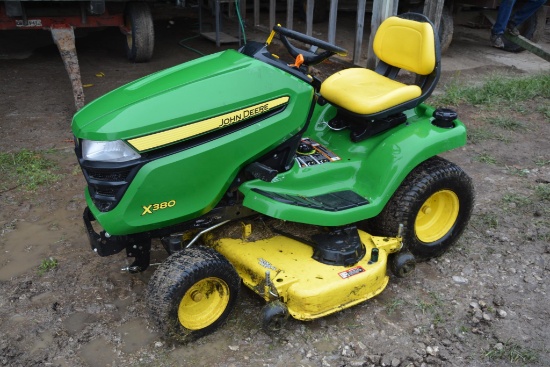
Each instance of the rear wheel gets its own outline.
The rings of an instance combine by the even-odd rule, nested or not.
[[[474,189],[470,178],[456,165],[440,157],[434,157],[417,166],[407,177],[380,214],[368,222],[369,230],[374,234],[391,236],[396,234],[399,224],[403,224],[403,245],[418,259],[426,259],[440,255],[456,242],[466,227],[472,212],[474,200]]]
[[[224,257],[212,249],[204,247],[195,247],[171,254],[159,267],[153,275],[149,283],[147,300],[153,319],[161,331],[171,339],[184,343],[209,334],[218,328],[226,321],[236,302],[240,287],[240,279],[233,267]]]
[[[125,26],[128,32],[126,35],[126,43],[127,57],[129,60],[137,63],[142,62],[146,62],[150,60],[152,56],[154,47],[154,31],[153,20],[150,9],[147,3],[143,2],[130,2],[126,4],[125,11]]]

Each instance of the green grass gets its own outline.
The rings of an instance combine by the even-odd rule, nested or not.
[[[516,167],[506,166],[506,170],[510,175],[522,177],[527,177],[529,170],[527,169],[521,169]]]
[[[500,359],[507,360],[512,363],[536,363],[540,357],[536,351],[529,348],[526,348],[514,343],[507,342],[503,344],[502,349],[496,349],[494,348],[485,353],[485,357],[494,360]]]
[[[548,121],[546,122],[550,122],[550,107],[548,106],[539,106],[537,109],[537,111],[541,113],[545,118]]]
[[[497,163],[497,161],[494,157],[487,153],[482,153],[473,158],[475,159],[473,160],[483,163],[493,165]]]
[[[42,275],[47,272],[54,269],[58,266],[58,261],[51,257],[50,258],[44,259],[39,266],[38,271],[38,275]]]
[[[550,165],[550,160],[545,159],[541,157],[537,157],[534,161],[535,165],[541,167],[543,167],[547,165]]]
[[[537,197],[541,200],[546,201],[550,201],[550,184],[538,184],[535,188],[535,193]]]
[[[444,317],[443,317],[441,312],[445,309],[445,303],[443,298],[438,294],[434,292],[429,292],[430,300],[425,300],[421,299],[416,302],[415,306],[424,314],[430,314],[433,318],[433,324],[437,326],[445,321]]]
[[[523,124],[512,117],[508,116],[492,116],[494,117],[490,117],[486,118],[486,121],[492,125],[508,130],[515,131],[521,130],[525,128]]]
[[[484,228],[495,229],[497,228],[499,224],[498,217],[493,213],[482,213],[476,216],[475,215],[476,222],[479,222],[481,227]]]
[[[476,144],[486,140],[493,140],[500,141],[504,143],[509,143],[510,139],[496,132],[491,130],[491,131],[484,128],[469,128],[467,134],[468,142]]]
[[[513,106],[517,102],[529,101],[538,98],[546,99],[550,98],[550,73],[521,77],[508,77],[500,75],[493,75],[487,78],[482,86],[466,86],[457,79],[452,80],[446,87],[444,93],[433,98],[437,104],[448,105],[457,105],[461,103],[465,103],[474,105],[498,108],[503,103]]]
[[[513,194],[506,194],[502,197],[502,201],[505,203],[513,203],[520,207],[524,206],[528,206],[533,204],[533,201],[530,197],[522,195],[511,193]]]
[[[392,315],[399,307],[405,304],[406,303],[402,300],[398,299],[395,299],[392,301],[387,305],[386,306],[386,311],[388,315]]]
[[[0,185],[0,191],[10,190],[17,187],[20,187],[28,191],[35,191],[39,186],[44,185],[51,184],[58,180],[61,176],[52,172],[56,167],[55,163],[45,157],[43,152],[32,151],[24,149],[18,152],[6,153],[0,153],[0,174],[2,178]]]

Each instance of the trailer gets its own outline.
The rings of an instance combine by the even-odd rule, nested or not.
[[[127,58],[132,62],[146,62],[150,60],[153,54],[154,46],[154,34],[153,19],[148,2],[117,0],[57,1],[9,0],[0,2],[0,30],[43,30],[51,32],[53,40],[59,50],[72,85],[76,110],[84,106],[84,94],[80,76],[80,71],[75,44],[75,38],[74,29],[79,28],[91,28],[118,27],[126,39],[125,46]]]

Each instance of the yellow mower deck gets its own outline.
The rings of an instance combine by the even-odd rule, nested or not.
[[[249,242],[241,239],[221,238],[213,247],[232,263],[245,285],[267,300],[280,299],[285,303],[291,316],[300,320],[309,320],[324,316],[355,305],[379,294],[386,286],[389,278],[386,273],[387,258],[389,254],[399,251],[402,245],[399,238],[378,237],[372,236],[365,232],[359,231],[361,241],[366,248],[366,254],[362,260],[350,267],[326,265],[313,259],[313,247],[284,236],[275,236],[268,239]],[[378,261],[371,261],[373,248],[378,249]],[[269,279],[266,285],[266,274],[269,270]]]

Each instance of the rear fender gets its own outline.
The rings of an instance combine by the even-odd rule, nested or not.
[[[464,145],[466,141],[466,128],[459,120],[454,120],[454,127],[448,129],[435,126],[431,123],[434,110],[430,107],[422,105],[413,110],[407,111],[407,123],[357,143],[352,142],[349,136],[349,130],[333,131],[327,126],[327,122],[336,114],[333,106],[318,106],[313,116],[312,123],[304,136],[316,141],[335,154],[339,159],[333,162],[300,168],[296,163],[290,171],[280,174],[271,183],[257,180],[245,182],[239,189],[245,196],[244,205],[258,212],[280,219],[316,225],[336,226],[343,225],[374,217],[379,214],[407,175],[420,163],[435,155]],[[311,198],[315,201],[316,197],[343,191],[352,191],[369,202],[346,209],[326,210],[309,206],[302,206],[268,197],[261,192],[298,197],[298,200]]]
[[[364,169],[359,172],[357,185],[367,185],[371,190],[370,200],[372,205],[377,208],[375,216],[380,212],[409,173],[422,162],[434,156],[466,144],[466,129],[462,121],[456,120],[453,128],[442,128],[431,124],[431,119],[434,109],[423,104],[409,114],[407,124],[389,133],[385,133],[383,138],[379,139],[366,158],[371,164],[364,165]]]

